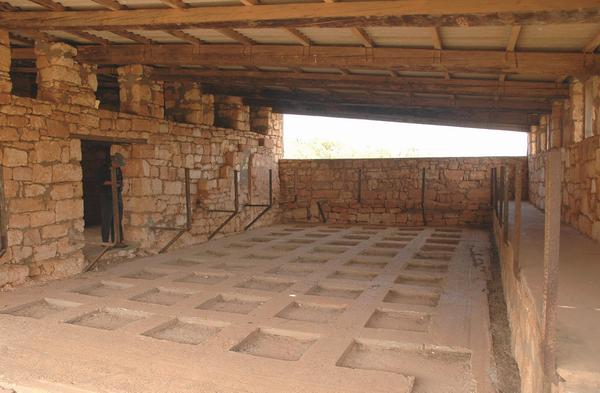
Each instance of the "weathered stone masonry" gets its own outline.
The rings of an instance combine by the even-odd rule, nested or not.
[[[206,212],[208,208],[231,208],[233,201],[233,172],[239,169],[241,204],[254,199],[263,204],[267,197],[266,180],[269,168],[274,171],[274,198],[278,200],[277,161],[282,156],[281,117],[266,108],[260,109],[268,114],[269,129],[252,132],[249,126],[243,130],[212,127],[210,117],[196,115],[207,110],[197,102],[190,107],[188,120],[201,124],[176,123],[158,118],[163,109],[163,92],[143,76],[151,71],[142,66],[119,69],[120,78],[127,80],[127,84],[121,86],[121,107],[131,113],[98,110],[94,92],[96,88],[94,68],[79,64],[74,60],[75,49],[63,44],[39,44],[35,46],[42,82],[38,90],[39,99],[18,97],[10,94],[9,66],[2,57],[0,68],[0,155],[6,211],[1,217],[5,221],[8,240],[6,253],[0,257],[0,286],[19,284],[26,280],[62,277],[80,272],[84,265],[81,141],[72,134],[104,138],[109,137],[142,140],[138,143],[113,145],[113,151],[121,151],[129,159],[125,172],[125,236],[128,242],[150,251],[159,249],[173,236],[173,232],[149,229],[153,226],[182,226],[185,222],[184,168],[190,168],[193,214],[193,227],[175,246],[200,242],[225,219],[226,214]],[[241,230],[261,209],[246,207],[222,232],[227,233]],[[255,225],[264,225],[279,221],[279,212],[276,206]],[[0,36],[0,55],[8,50],[7,37]],[[210,103],[213,97],[200,95],[200,103]],[[201,91],[187,95],[192,102]]]
[[[556,127],[545,127],[545,123],[535,128],[530,140],[529,168],[530,178],[530,200],[537,207],[544,209],[544,173],[546,152],[549,147],[557,147],[562,149],[562,218],[563,222],[570,224],[586,235],[600,242],[600,195],[598,188],[600,181],[600,76],[592,77],[593,83],[589,84],[593,90],[591,95],[593,111],[592,124],[593,135],[585,137],[584,132],[583,111],[584,103],[583,84],[577,80],[571,81],[570,96],[556,111],[561,113],[563,121]],[[543,142],[547,139],[543,135],[554,132],[559,135],[551,145]]]
[[[521,158],[426,158],[420,159],[304,160],[280,160],[281,191],[284,217],[289,220],[316,222],[320,220],[317,203],[320,202],[329,222],[407,225],[422,225],[421,198],[422,169],[425,169],[425,211],[427,223],[433,225],[482,225],[490,223],[491,195],[491,167],[504,165],[511,166],[522,165],[525,187],[527,183],[526,159]],[[511,174],[510,184],[514,184],[514,174]],[[362,170],[362,179],[359,183],[359,169]],[[525,188],[523,195],[528,196]],[[359,202],[359,184],[361,188]]]

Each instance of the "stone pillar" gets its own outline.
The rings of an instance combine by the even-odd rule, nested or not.
[[[97,89],[96,65],[80,64],[75,60],[77,49],[64,43],[40,41],[36,41],[35,47],[36,61],[38,72],[38,99],[59,103],[95,107],[97,103],[95,93]]]
[[[219,127],[236,129],[246,131],[250,130],[250,111],[248,106],[243,103],[242,97],[228,96],[215,96],[215,125]]]
[[[252,106],[250,109],[250,127],[251,131],[255,132],[260,134],[267,135],[272,127],[271,121],[272,109],[271,107],[256,106]]]
[[[539,145],[540,149],[539,150],[540,152],[547,151],[548,149],[548,116],[546,115],[541,115],[540,118],[540,124],[538,129]]]
[[[10,94],[12,89],[12,85],[10,77],[11,56],[9,35],[7,31],[0,30],[0,94]]]
[[[165,111],[168,118],[178,122],[181,122],[200,125],[207,125],[212,126],[214,123],[214,96],[209,94],[203,94],[200,83],[190,82],[174,82],[165,84]]]
[[[562,125],[563,117],[563,103],[560,99],[552,102],[552,111],[550,116],[549,133],[549,148],[558,148],[562,146],[562,139],[563,141],[562,133],[563,129]]]
[[[152,68],[144,65],[126,65],[118,68],[119,93],[120,101],[120,110],[123,112],[162,119],[164,118],[164,82],[151,80]]]
[[[534,125],[530,126],[530,133],[528,134],[529,148],[529,156],[532,156],[537,154],[537,150],[538,130],[538,126]]]
[[[570,100],[570,107],[569,114],[573,124],[571,141],[575,143],[582,141],[584,138],[584,101],[583,84],[580,80],[573,78],[569,86]]]

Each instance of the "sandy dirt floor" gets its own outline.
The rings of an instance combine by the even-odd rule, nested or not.
[[[494,369],[491,359],[486,284],[489,255],[488,232],[468,229],[314,226],[288,224],[263,228],[155,257],[143,258],[66,280],[0,293],[0,388],[21,392],[263,392],[354,392],[443,393],[494,392],[489,381]]]

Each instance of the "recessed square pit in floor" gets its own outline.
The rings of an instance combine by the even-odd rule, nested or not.
[[[411,331],[422,332],[428,332],[431,316],[430,314],[407,311],[398,311],[383,309],[377,309],[372,315],[365,325],[365,327],[370,328],[385,329]]]
[[[288,361],[298,361],[302,356],[318,338],[318,336],[299,332],[286,331],[280,330],[259,328],[253,332],[242,341],[231,349],[231,351],[249,354],[255,356],[263,357]]]
[[[362,289],[352,288],[327,284],[318,284],[310,289],[306,294],[308,295],[312,295],[328,297],[337,297],[341,298],[354,299],[358,298],[363,291]]]
[[[421,286],[436,287],[441,287],[443,283],[444,277],[443,275],[438,275],[429,273],[409,272],[404,273],[400,273],[394,282],[398,284],[411,285]]]
[[[356,267],[360,267],[372,269],[383,269],[388,263],[387,261],[375,260],[364,258],[354,258],[344,264],[345,266]]]
[[[329,259],[324,257],[320,257],[307,255],[302,255],[293,260],[292,263],[307,264],[311,264],[318,265],[326,263]]]
[[[292,320],[305,321],[319,323],[327,323],[334,320],[345,311],[346,307],[338,305],[325,305],[301,302],[293,302],[277,314],[276,317]]]
[[[193,318],[177,318],[142,334],[157,339],[170,341],[185,344],[197,345],[204,342],[221,331],[221,330],[229,324],[222,322],[205,321]]]
[[[425,260],[416,260],[408,262],[405,268],[407,270],[413,271],[436,272],[447,272],[449,269],[449,264],[447,261]]]
[[[190,293],[175,289],[165,288],[153,288],[141,294],[131,297],[130,300],[147,303],[163,305],[169,306],[174,304],[181,300],[185,299],[191,295]]]
[[[345,253],[345,252],[350,249],[348,247],[336,246],[317,246],[311,251],[312,253],[327,254],[340,254]]]
[[[164,277],[168,275],[168,273],[145,269],[134,273],[128,274],[121,276],[124,278],[136,279],[147,280],[153,280]]]
[[[398,251],[396,251],[393,249],[372,248],[368,248],[360,253],[360,255],[368,256],[372,256],[388,258],[392,258],[397,255]]]
[[[184,259],[175,259],[164,262],[163,264],[173,266],[179,266],[184,267],[197,265],[201,263],[202,262],[198,260]]]
[[[229,278],[228,274],[220,273],[196,272],[185,276],[181,278],[173,281],[177,282],[192,283],[198,284],[213,285],[221,282]]]
[[[283,265],[270,270],[267,273],[276,275],[304,277],[314,272],[314,270],[307,267],[302,266],[288,265]]]
[[[241,314],[248,314],[255,309],[266,302],[269,299],[257,297],[238,294],[220,294],[195,308],[200,309]]]
[[[274,250],[285,251],[292,251],[300,247],[300,245],[298,244],[286,243],[283,243],[279,244],[275,244],[270,248]]]
[[[256,265],[248,263],[238,262],[240,263],[230,262],[223,262],[225,263],[220,263],[209,267],[216,269],[228,271],[235,271],[246,270],[254,268]]]
[[[32,302],[5,310],[0,311],[1,314],[9,314],[15,316],[28,317],[30,318],[41,319],[47,316],[66,310],[66,309],[79,306],[81,304],[60,300],[46,298]]]
[[[103,308],[80,316],[66,322],[70,324],[89,327],[106,330],[115,330],[135,321],[147,318],[150,314],[143,312],[130,310],[119,308]]]
[[[415,391],[443,393],[458,392],[470,392],[475,391],[473,376],[471,372],[471,364],[470,353],[457,351],[449,348],[426,345],[386,341],[366,340],[358,339],[353,342],[338,361],[337,366],[355,369],[376,370],[400,374],[406,376],[411,376],[415,378]]]
[[[432,307],[437,306],[440,298],[440,293],[432,289],[428,290],[424,288],[406,287],[408,288],[395,289],[388,291],[388,292],[383,300],[384,302],[401,304],[431,306]]]
[[[283,291],[293,285],[295,283],[292,281],[287,281],[279,279],[271,278],[253,277],[248,280],[236,285],[236,287],[241,288],[261,290],[264,291],[279,292]]]
[[[111,295],[119,292],[119,291],[133,287],[133,285],[115,282],[109,281],[102,281],[97,283],[89,285],[72,290],[72,292],[90,296],[103,297]]]
[[[358,281],[370,281],[374,279],[378,274],[366,272],[353,271],[347,270],[337,270],[328,276],[327,278],[332,279],[338,279]]]

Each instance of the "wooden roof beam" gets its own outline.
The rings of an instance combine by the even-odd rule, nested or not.
[[[225,79],[235,83],[250,84],[263,84],[268,83],[274,86],[283,86],[287,85],[310,88],[326,86],[331,89],[368,88],[384,91],[397,91],[430,94],[448,94],[482,96],[501,96],[525,98],[542,98],[551,99],[568,97],[568,89],[561,87],[549,82],[532,82],[510,81],[500,86],[493,80],[456,79],[448,80],[436,78],[394,77],[379,75],[352,74],[345,69],[340,69],[341,74],[321,73],[299,73],[279,71],[221,71],[175,68],[168,71],[157,69],[153,75],[160,80],[194,80],[203,79],[220,80]]]
[[[126,45],[109,45],[100,52],[95,46],[78,45],[78,56],[82,61],[99,64],[145,64],[222,66],[237,66],[254,65],[268,67],[289,67],[359,68],[379,70],[438,72],[441,68],[449,72],[474,73],[489,73],[540,74],[552,76],[571,74],[600,73],[600,55],[594,54],[555,52],[519,52],[507,57],[505,51],[475,50],[441,50],[439,59],[428,49],[377,47],[371,48],[336,46],[312,46],[310,56],[306,56],[305,47],[290,45],[255,45],[251,52],[243,45],[220,44],[204,45],[199,48],[193,48],[186,44],[154,44],[150,46]],[[34,53],[21,48],[14,48],[13,58],[31,58]]]
[[[17,28],[55,30],[92,29],[99,30],[114,28],[166,30],[175,28],[182,29],[189,27],[219,28],[268,27],[293,27],[308,26],[331,27],[406,26],[463,26],[520,24],[563,23],[567,16],[570,23],[600,23],[600,9],[596,0],[572,0],[567,2],[563,0],[510,0],[487,2],[476,0],[452,1],[442,0],[416,1],[385,1],[381,0],[363,1],[353,2],[281,4],[270,4],[253,7],[239,6],[223,6],[188,8],[183,12],[178,9],[144,9],[112,11],[99,10],[46,12],[0,12],[0,27],[8,30]]]

